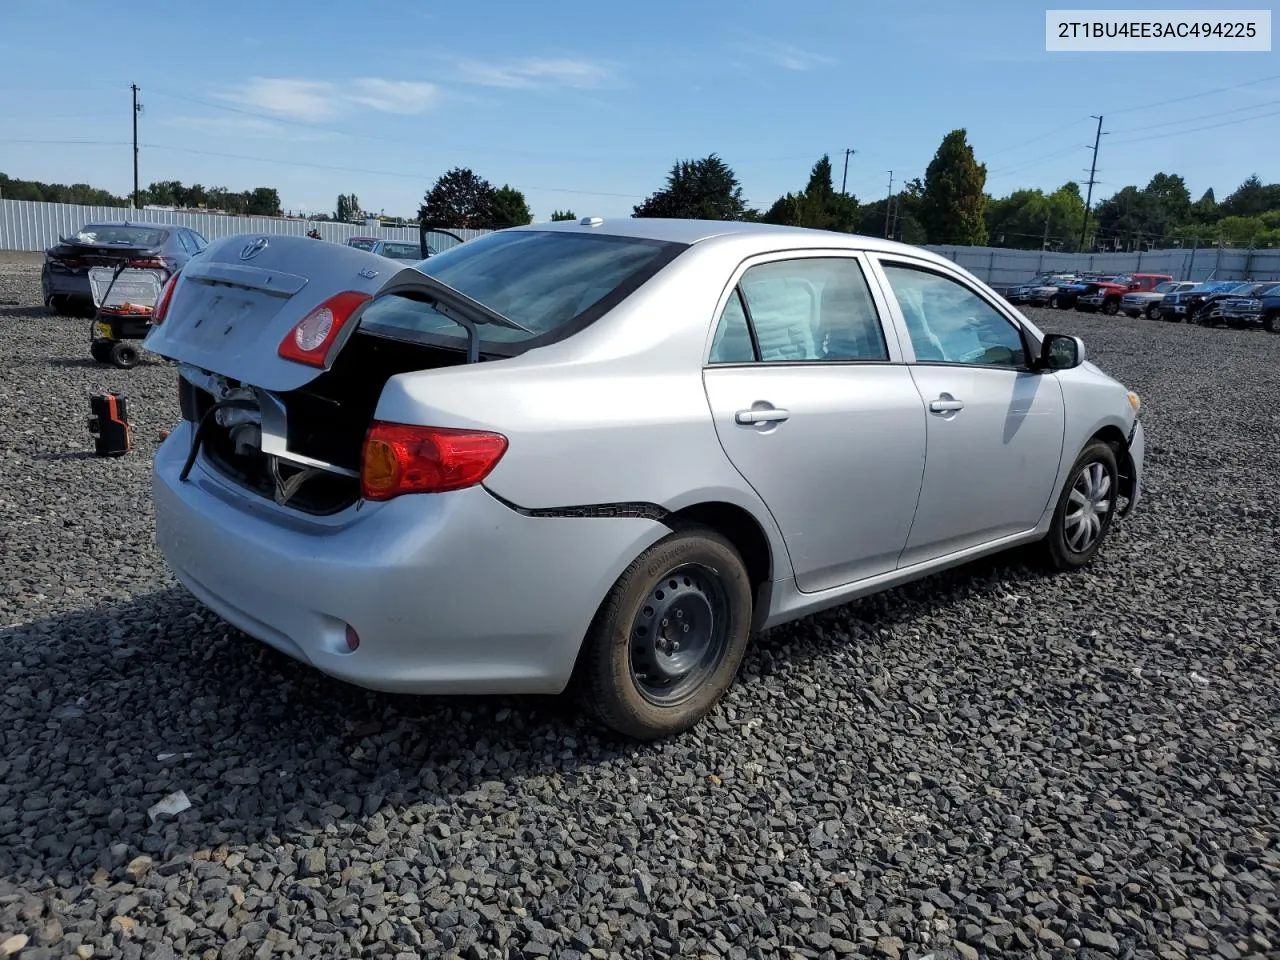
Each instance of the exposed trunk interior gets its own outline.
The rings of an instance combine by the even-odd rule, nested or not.
[[[343,348],[332,368],[301,388],[274,395],[283,403],[287,417],[287,450],[291,454],[331,465],[354,475],[316,468],[288,499],[289,507],[317,515],[333,514],[352,505],[360,496],[359,473],[363,442],[385,384],[391,377],[404,373],[464,364],[466,354],[460,349],[448,349],[393,340],[357,331]],[[203,454],[223,475],[269,499],[276,497],[277,475],[282,482],[309,468],[305,465],[267,454],[254,441],[253,426],[220,423],[216,414],[205,427]],[[210,392],[183,379],[181,386],[184,417],[198,423],[216,399]],[[229,381],[231,386],[250,386]]]

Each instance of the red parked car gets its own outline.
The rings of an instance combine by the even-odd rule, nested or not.
[[[1143,273],[1131,273],[1117,276],[1110,280],[1094,282],[1097,288],[1078,298],[1076,304],[1078,311],[1095,312],[1099,310],[1108,315],[1114,315],[1119,313],[1123,296],[1128,293],[1149,291],[1161,283],[1175,280],[1171,275]]]

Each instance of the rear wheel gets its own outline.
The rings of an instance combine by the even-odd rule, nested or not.
[[[126,341],[117,341],[110,347],[110,360],[115,366],[126,369],[136,366],[139,361],[139,353],[136,347]]]
[[[1102,305],[1102,311],[1105,315],[1114,316],[1119,312],[1120,306],[1120,302],[1119,298],[1107,298]]]
[[[1269,313],[1264,317],[1262,325],[1266,331],[1273,333],[1280,333],[1280,311],[1274,311]]]
[[[1110,529],[1115,514],[1118,489],[1118,470],[1115,452],[1109,444],[1094,439],[1083,450],[1074,463],[1058,502],[1048,534],[1040,544],[1041,559],[1053,568],[1063,571],[1080,569],[1092,561],[1100,549]]]
[[[1057,309],[1060,304],[1058,295],[1055,294],[1050,296],[1046,304],[1048,308]]]
[[[731,686],[746,649],[752,616],[752,589],[744,564],[735,548],[716,532],[702,526],[679,530],[650,547],[626,569],[607,596],[585,639],[579,670],[580,694],[587,709],[605,725],[626,736],[648,740],[674,735],[698,724]]]
[[[1154,321],[1161,320],[1161,311],[1158,303],[1153,303],[1148,306],[1145,312],[1147,319]]]

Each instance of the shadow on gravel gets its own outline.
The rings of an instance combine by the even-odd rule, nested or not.
[[[18,307],[0,303],[0,307],[4,308],[7,318],[15,319],[30,318],[48,318],[52,316],[46,308],[40,306],[28,307]]]
[[[89,356],[83,357],[62,357],[46,358],[45,363],[50,366],[64,368],[98,368],[107,369],[107,365],[103,364]]]
[[[561,790],[592,781],[590,769],[617,758],[662,754],[664,747],[614,739],[581,717],[570,697],[416,697],[369,692],[332,679],[235,631],[176,586],[115,606],[65,614],[0,630],[0,646],[9,652],[14,673],[0,695],[0,775],[21,787],[20,809],[0,810],[0,878],[81,877],[114,864],[111,846],[124,843],[165,863],[220,846],[275,842],[354,822],[368,830],[379,811],[413,806],[468,810],[478,798],[507,790]],[[773,630],[755,639],[739,682],[748,685],[858,639],[860,623],[882,627],[926,616],[987,583],[1006,585],[1038,579],[1036,573],[997,556]],[[150,822],[146,811],[164,795],[181,790],[193,805],[187,812]]]
[[[71,452],[47,453],[37,455],[37,459],[53,462],[54,461],[95,459],[98,455],[91,451],[73,451]]]

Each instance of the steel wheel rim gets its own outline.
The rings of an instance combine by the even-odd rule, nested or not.
[[[700,564],[686,564],[671,570],[653,585],[644,599],[629,632],[629,658],[631,678],[641,696],[654,705],[668,707],[677,705],[690,698],[718,668],[729,646],[727,595],[715,570]]]
[[[1112,506],[1112,478],[1106,466],[1099,460],[1086,465],[1077,475],[1072,485],[1068,498],[1068,508],[1064,520],[1064,537],[1067,547],[1075,553],[1086,553],[1100,538],[1107,518],[1110,514]]]

